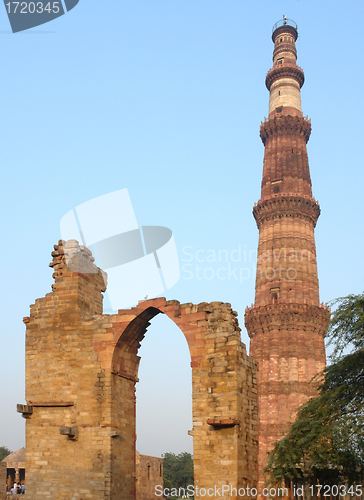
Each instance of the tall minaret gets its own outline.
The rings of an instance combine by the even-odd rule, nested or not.
[[[300,89],[304,82],[304,72],[296,63],[297,54],[295,44],[298,36],[297,25],[285,17],[273,27],[272,39],[274,44],[273,66],[267,74],[265,83],[270,93],[268,118],[260,126],[260,136],[265,147],[261,199],[255,204],[253,212],[259,231],[259,236],[255,304],[246,310],[245,323],[251,340],[249,353],[259,364],[258,392],[259,400],[259,478],[261,488],[264,482],[263,468],[266,464],[267,453],[286,432],[297,408],[317,391],[315,384],[310,383],[311,379],[324,368],[326,363],[324,341],[329,319],[329,310],[319,302],[319,287],[317,271],[314,229],[320,213],[319,205],[312,196],[310,174],[306,146],[311,130],[311,122],[302,115]]]

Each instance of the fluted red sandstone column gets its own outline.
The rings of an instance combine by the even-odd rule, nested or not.
[[[317,391],[316,386],[309,381],[324,368],[326,362],[324,340],[329,318],[329,310],[319,303],[319,291],[314,230],[320,211],[319,205],[312,196],[311,183],[306,146],[311,130],[311,121],[303,117],[301,109],[300,89],[304,82],[304,71],[295,64],[297,55],[295,44],[298,35],[296,24],[285,19],[274,27],[272,38],[274,44],[273,65],[266,78],[266,86],[270,92],[269,115],[261,125],[260,136],[265,147],[261,199],[255,204],[253,212],[259,231],[259,236],[255,304],[245,312],[245,324],[251,339],[250,354],[259,364],[258,390],[259,404],[259,484],[262,489],[265,481],[263,472],[267,459],[267,453],[286,432],[297,408]]]

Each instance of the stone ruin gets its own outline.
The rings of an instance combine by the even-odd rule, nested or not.
[[[230,485],[234,488],[255,487],[257,483],[257,434],[258,430],[257,395],[257,366],[247,355],[245,346],[242,342],[236,313],[228,303],[217,302],[194,304],[159,298],[142,301],[135,307],[111,315],[103,314],[103,294],[105,290],[105,273],[96,266],[90,251],[83,246],[73,245],[78,271],[71,271],[66,263],[64,241],[54,247],[52,266],[54,270],[52,292],[37,300],[30,308],[30,316],[23,319],[26,326],[26,405],[18,405],[18,410],[26,419],[26,495],[28,499],[52,498],[56,500],[134,500],[136,495],[136,437],[135,422],[136,408],[135,385],[138,380],[138,350],[153,317],[165,313],[180,329],[186,338],[191,356],[193,429],[195,487],[206,489]]]

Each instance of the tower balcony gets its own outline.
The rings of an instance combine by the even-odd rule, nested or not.
[[[270,91],[272,84],[276,81],[281,78],[290,78],[296,80],[301,88],[304,83],[304,73],[302,69],[295,64],[286,62],[282,64],[277,64],[267,72],[265,83],[268,90]]]
[[[319,335],[325,336],[330,319],[331,311],[329,307],[324,303],[318,304],[299,303],[292,300],[288,301],[282,301],[278,304],[272,304],[261,306],[252,305],[245,309],[245,325],[248,331],[249,337],[252,338],[257,335],[263,335],[276,328],[278,330],[284,329],[291,331],[298,329],[309,330],[319,333]]]
[[[287,115],[281,115],[273,118],[269,118],[262,122],[260,128],[260,136],[263,143],[265,145],[267,140],[274,135],[280,133],[297,133],[303,136],[307,144],[311,133],[311,120],[306,117],[293,116]]]
[[[315,228],[320,212],[320,207],[317,201],[313,198],[308,198],[293,194],[291,195],[275,195],[271,198],[266,200],[260,200],[254,205],[253,214],[257,224],[258,230],[264,221],[265,221],[277,218],[288,217],[304,218],[309,220]]]

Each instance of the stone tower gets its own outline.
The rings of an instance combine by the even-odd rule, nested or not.
[[[285,18],[274,26],[272,38],[274,44],[273,66],[266,75],[266,86],[270,93],[268,118],[260,126],[260,136],[265,147],[261,199],[255,204],[253,212],[259,231],[257,273],[254,305],[246,310],[245,323],[251,340],[250,354],[259,364],[258,392],[259,408],[259,484],[263,487],[267,452],[273,448],[273,444],[285,434],[298,406],[315,394],[316,386],[309,381],[324,368],[326,363],[324,341],[329,319],[329,310],[319,302],[319,285],[317,271],[314,229],[320,213],[319,205],[312,196],[310,174],[306,146],[311,130],[311,121],[302,115],[300,89],[304,82],[304,72],[296,63],[297,54],[295,45],[298,35],[296,24]]]

